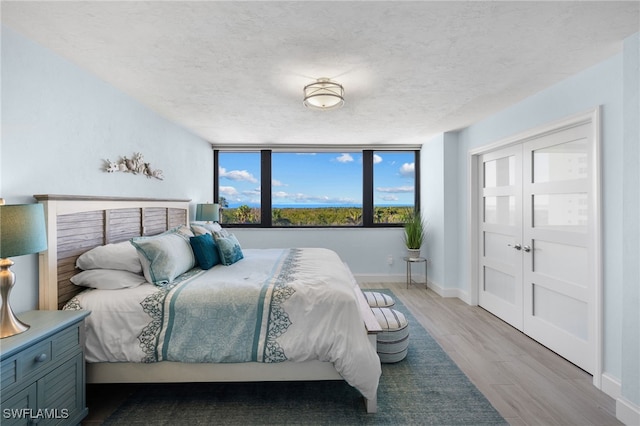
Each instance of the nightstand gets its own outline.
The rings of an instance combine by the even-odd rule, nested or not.
[[[31,327],[26,332],[0,340],[0,354],[1,406],[0,421],[3,425],[52,424],[78,424],[88,413],[85,397],[85,369],[83,348],[84,344],[84,318],[89,315],[89,311],[32,311],[16,316]]]

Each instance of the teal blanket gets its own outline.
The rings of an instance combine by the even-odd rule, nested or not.
[[[146,354],[145,362],[169,361],[197,363],[280,362],[288,359],[276,339],[286,332],[291,323],[288,315],[280,305],[296,291],[289,285],[295,272],[300,254],[300,249],[281,250],[271,259],[262,262],[262,270],[249,273],[259,279],[249,279],[245,271],[235,280],[221,279],[214,269],[206,271],[195,269],[182,277],[180,281],[171,284],[145,299],[142,304],[145,311],[152,317],[152,321],[138,337]]]

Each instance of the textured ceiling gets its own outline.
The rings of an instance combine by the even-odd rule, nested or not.
[[[14,30],[69,59],[164,116],[215,144],[419,144],[437,133],[458,129],[473,123],[619,52],[624,38],[640,30],[639,2],[428,2],[329,2],[309,1],[279,2],[164,1],[154,2],[2,2],[2,22]],[[320,77],[330,77],[345,86],[345,107],[327,112],[304,109],[302,102],[302,87]]]

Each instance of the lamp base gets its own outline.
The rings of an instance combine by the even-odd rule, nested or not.
[[[24,323],[15,317],[15,316],[8,305],[6,310],[3,305],[1,317],[2,323],[0,327],[0,339],[16,335],[28,330],[30,326]]]
[[[14,263],[8,259],[0,259],[0,294],[2,298],[2,303],[0,307],[0,339],[19,334],[29,329],[29,325],[22,322],[17,318],[15,316],[9,304],[9,295],[12,288],[15,283],[15,274],[9,269]]]

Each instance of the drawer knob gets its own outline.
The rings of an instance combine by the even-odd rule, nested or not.
[[[47,360],[47,354],[45,353],[43,353],[35,357],[35,361],[38,362],[43,362]]]

